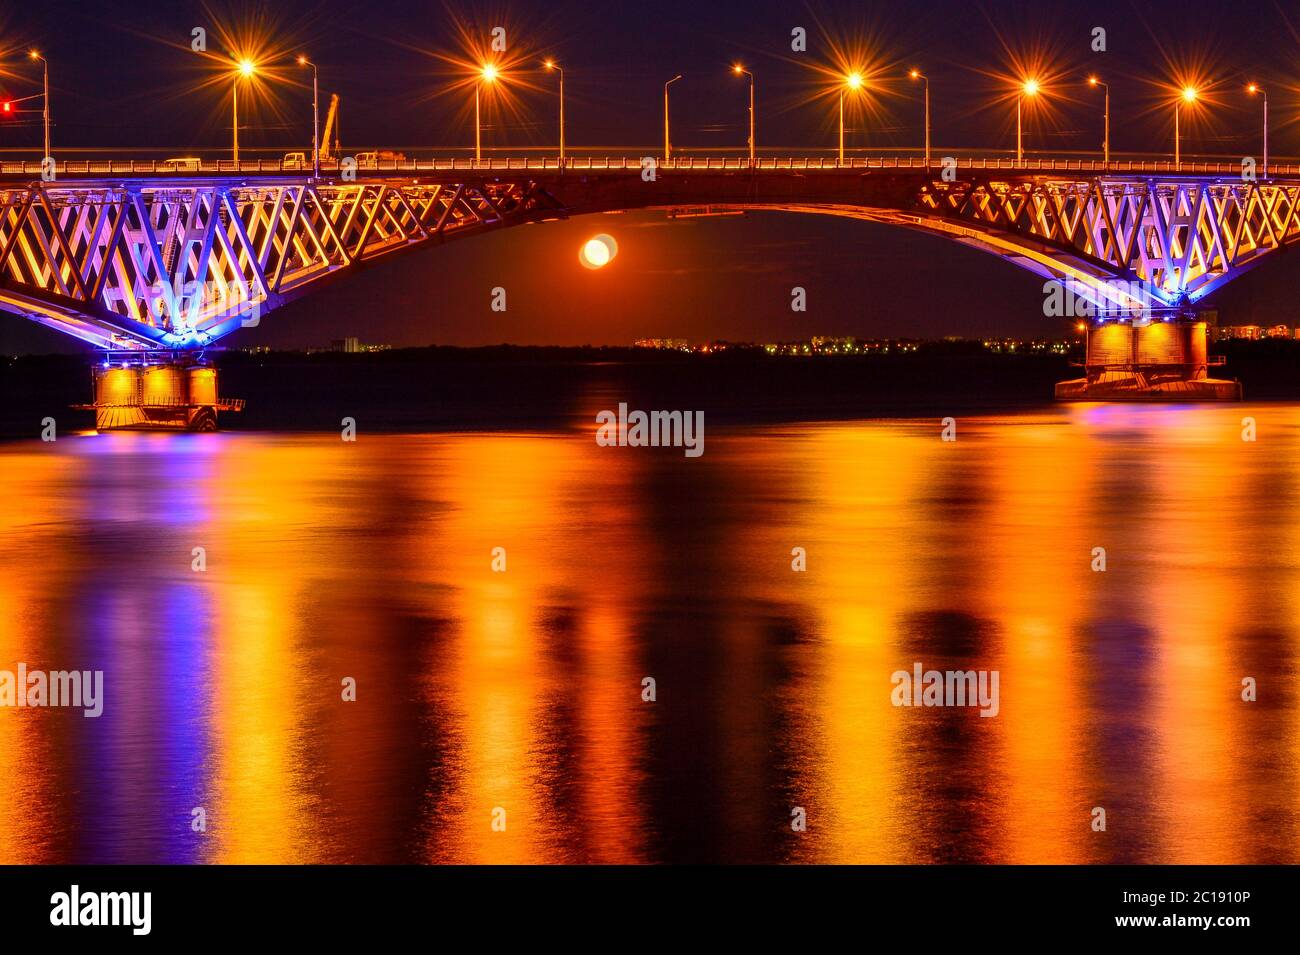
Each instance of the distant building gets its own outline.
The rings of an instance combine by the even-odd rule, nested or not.
[[[332,340],[328,351],[348,353],[370,353],[390,350],[392,346],[387,344],[371,344],[361,343],[357,337],[347,337],[347,338]],[[309,354],[319,350],[317,349],[308,349]]]
[[[641,348],[668,350],[690,351],[690,346],[688,340],[683,338],[642,338],[634,341],[634,347]]]
[[[1263,328],[1258,325],[1229,325],[1225,326],[1218,326],[1214,331],[1214,340],[1235,339],[1245,339],[1254,340],[1263,337]]]
[[[671,350],[690,351],[690,342],[684,338],[643,338],[634,341],[634,347],[665,350]]]
[[[755,350],[763,346],[748,341],[736,342],[725,340],[715,340],[710,342],[694,346],[693,351],[702,354],[710,354],[728,351],[744,351]]]
[[[856,338],[849,336],[840,337],[828,336],[812,336],[811,341],[812,350],[820,354],[851,353],[856,350]]]

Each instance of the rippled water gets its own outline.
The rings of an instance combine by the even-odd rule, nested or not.
[[[0,446],[0,668],[103,669],[106,712],[0,708],[0,862],[613,861],[1296,862],[1300,857],[1300,714],[1297,710],[1300,407],[1225,407],[1071,407],[1034,415],[959,420],[957,442],[940,442],[938,421],[873,421],[710,430],[699,460],[669,449],[597,448],[588,423],[546,433],[325,436],[115,434]],[[893,707],[890,674],[920,661],[927,669],[997,669],[1001,710]],[[1241,441],[1242,416],[1257,418],[1259,441]],[[1241,701],[1242,678],[1258,680],[1258,702]],[[791,571],[791,548],[806,548],[807,572]],[[1106,548],[1107,572],[1092,572],[1093,547]],[[791,831],[792,808],[807,811],[807,832]],[[1107,810],[1107,831],[1092,831],[1093,807]],[[340,699],[345,677],[357,680],[357,702]],[[192,571],[193,547],[206,548],[206,572]],[[494,547],[506,548],[506,572],[491,570]],[[657,700],[642,701],[643,678],[655,678]],[[206,832],[191,829],[194,808],[206,811]]]

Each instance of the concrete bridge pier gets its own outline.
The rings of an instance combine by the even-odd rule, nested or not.
[[[1131,320],[1111,319],[1093,319],[1089,325],[1083,378],[1057,382],[1054,394],[1057,400],[1154,401],[1238,401],[1242,399],[1241,382],[1210,377],[1207,370],[1223,362],[1207,354],[1207,324],[1193,313]]]
[[[167,355],[138,353],[110,354],[93,367],[94,403],[74,407],[95,412],[95,426],[98,431],[125,430],[217,431],[217,412],[242,411],[244,403],[241,399],[219,399],[217,391],[217,369],[192,355],[179,354]]]

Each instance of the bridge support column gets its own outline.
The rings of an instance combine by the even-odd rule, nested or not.
[[[1088,327],[1085,377],[1060,382],[1054,387],[1057,400],[1145,401],[1186,401],[1190,400],[1237,401],[1243,397],[1239,381],[1210,378],[1208,368],[1222,363],[1207,355],[1207,324],[1193,316],[1181,315],[1134,321],[1110,319],[1093,320]]]
[[[98,431],[130,430],[216,431],[218,411],[241,411],[244,401],[236,399],[219,399],[217,391],[217,368],[192,357],[181,355],[167,356],[112,353],[93,368],[94,403],[74,407],[95,412],[95,426]]]

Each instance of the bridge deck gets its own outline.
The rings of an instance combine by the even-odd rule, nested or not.
[[[227,159],[184,162],[151,159],[55,161],[55,178],[137,177],[198,178],[286,175],[303,176],[312,172],[310,164],[261,159],[236,162]],[[1072,158],[1031,158],[1020,162],[1006,157],[956,157],[956,170],[1060,173],[1065,172],[1122,175],[1139,174],[1242,177],[1242,161],[1186,161],[1179,166],[1167,159],[1100,160]],[[560,172],[561,162],[552,156],[483,159],[442,158],[372,161],[355,167],[363,176],[376,173],[545,172]],[[753,167],[759,171],[840,172],[847,170],[922,171],[927,168],[923,157],[852,157],[840,163],[835,157],[759,157]],[[655,160],[658,172],[729,173],[750,171],[748,159],[737,157],[689,157]],[[566,157],[563,170],[591,174],[625,174],[642,170],[643,157]],[[43,177],[41,161],[0,161],[0,180],[25,180]],[[1300,177],[1300,162],[1269,163],[1270,177]],[[320,164],[322,176],[338,177],[344,168],[333,158]],[[943,161],[935,154],[929,168],[940,169]]]

